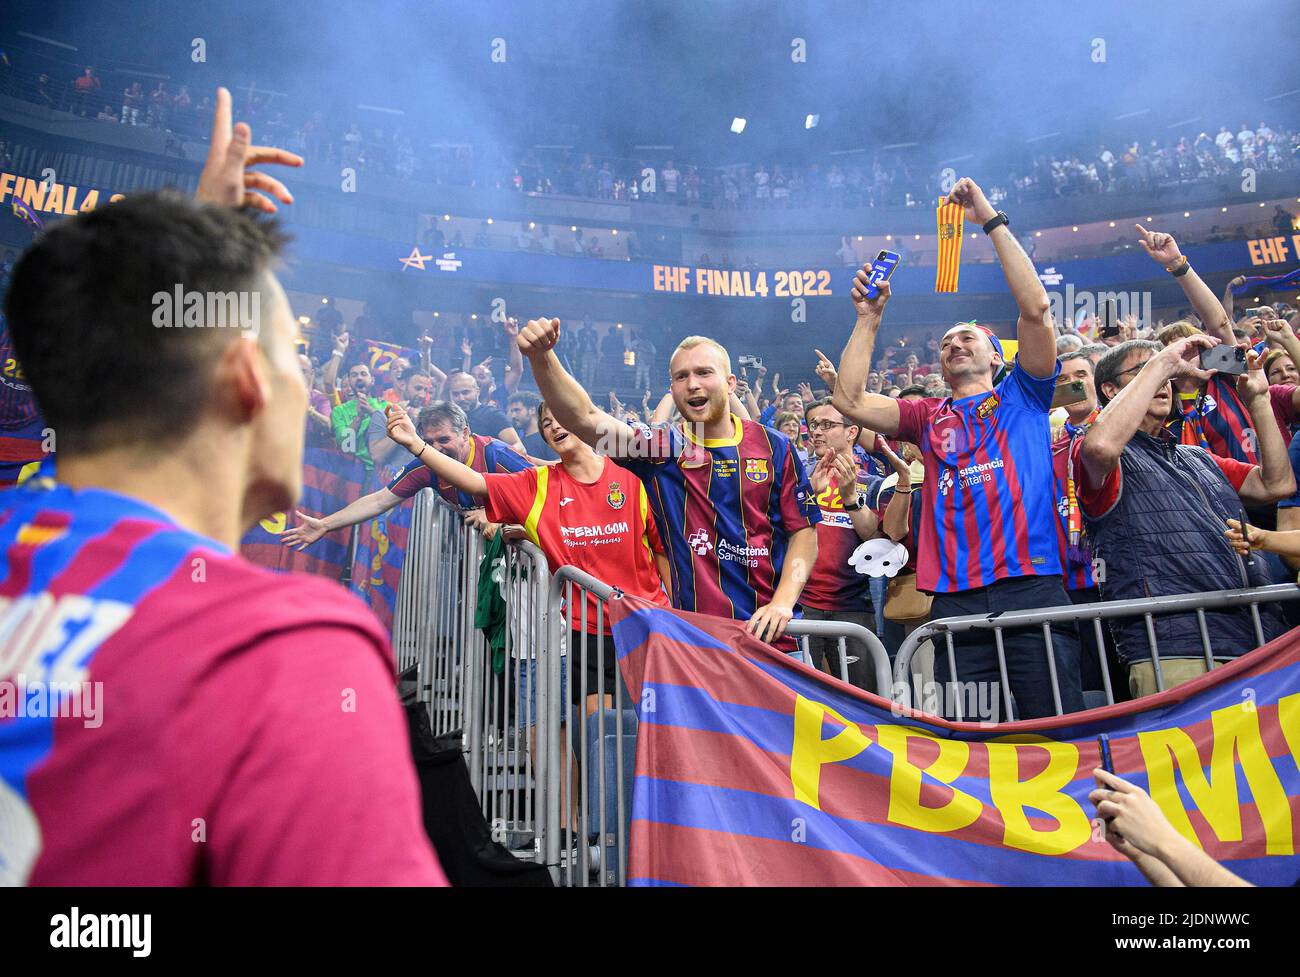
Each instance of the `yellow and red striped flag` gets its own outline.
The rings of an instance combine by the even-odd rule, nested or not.
[[[944,197],[936,210],[938,238],[938,261],[935,288],[936,293],[957,292],[963,236],[963,209],[961,203],[949,202]]]

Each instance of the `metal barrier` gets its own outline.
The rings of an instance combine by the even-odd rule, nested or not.
[[[896,700],[924,712],[926,703],[915,694],[913,660],[918,648],[927,641],[934,642],[937,656],[940,637],[945,645],[951,684],[959,683],[953,634],[993,630],[998,659],[1003,701],[1008,716],[1012,715],[1012,704],[1002,632],[1011,628],[1041,627],[1044,637],[1044,649],[1057,715],[1063,714],[1050,625],[1092,623],[1107,704],[1115,703],[1107,665],[1102,621],[1120,618],[1144,618],[1158,690],[1165,689],[1153,619],[1157,616],[1196,613],[1206,667],[1212,669],[1216,665],[1204,615],[1208,611],[1250,606],[1258,648],[1265,643],[1258,605],[1300,599],[1300,587],[1286,583],[1264,587],[1179,595],[954,617],[928,622],[909,635],[900,648],[895,661]],[[963,719],[961,695],[955,695],[956,719]]]
[[[471,781],[495,839],[527,857],[538,857],[534,845],[537,830],[533,788],[542,775],[530,742],[536,711],[532,698],[531,664],[544,636],[549,575],[544,554],[529,542],[507,543],[491,578],[506,605],[496,652],[475,622],[485,541],[477,531],[465,524],[459,512],[427,488],[417,494],[394,615],[393,639],[400,676],[414,682],[416,700],[426,703],[435,736],[460,730]]]

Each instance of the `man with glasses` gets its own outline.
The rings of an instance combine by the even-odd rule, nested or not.
[[[894,510],[892,523],[870,507],[869,500],[877,497],[884,479],[867,473],[852,452],[861,429],[859,425],[846,421],[828,397],[811,405],[805,415],[816,463],[808,477],[822,518],[817,525],[818,554],[800,598],[806,620],[833,620],[857,624],[874,632],[875,615],[870,592],[871,577],[858,573],[848,561],[861,542],[879,535],[882,529],[896,542],[906,536],[907,524],[903,494]],[[875,689],[869,649],[849,640],[846,645],[848,679],[852,684],[887,696],[888,690]],[[813,666],[841,676],[837,639],[810,637],[808,646]],[[881,448],[897,466],[906,467],[880,438]]]
[[[1102,411],[1076,449],[1079,499],[1094,557],[1105,567],[1098,580],[1105,600],[1148,599],[1180,594],[1262,586],[1268,583],[1262,560],[1242,560],[1225,537],[1226,519],[1239,519],[1243,504],[1269,504],[1295,492],[1295,482],[1282,436],[1273,417],[1268,383],[1256,353],[1248,351],[1248,371],[1236,379],[1235,390],[1247,409],[1258,440],[1259,466],[1216,455],[1199,446],[1179,444],[1165,427],[1173,402],[1172,380],[1183,376],[1208,381],[1215,373],[1199,368],[1199,353],[1218,344],[1215,338],[1199,333],[1164,346],[1152,341],[1128,341],[1115,347],[1096,365],[1095,388]],[[1206,671],[1205,648],[1196,613],[1153,616],[1162,682],[1158,684],[1145,619],[1112,622],[1120,659],[1128,671],[1130,689],[1135,698],[1185,682]],[[1259,646],[1252,611],[1246,607],[1204,612],[1205,637],[1215,659],[1232,659]],[[1274,607],[1259,608],[1263,641],[1271,640],[1286,630]]]

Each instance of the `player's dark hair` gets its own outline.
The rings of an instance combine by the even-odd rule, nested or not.
[[[42,233],[17,261],[4,305],[14,349],[48,425],[55,431],[60,454],[129,446],[163,449],[185,438],[196,426],[206,405],[220,351],[240,330],[225,328],[161,328],[155,324],[157,293],[174,294],[176,288],[205,295],[257,291],[287,240],[276,222],[255,217],[253,212],[201,203],[172,190],[137,194],[58,223]],[[172,309],[172,321],[179,326],[183,310]]]

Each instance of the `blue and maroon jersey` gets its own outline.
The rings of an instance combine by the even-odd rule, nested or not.
[[[922,451],[926,471],[920,512],[914,509],[914,518],[925,525],[919,534],[918,589],[935,593],[965,591],[1020,576],[1061,574],[1049,417],[1059,363],[1051,377],[1035,378],[1017,363],[993,391],[954,400],[933,398],[898,402],[900,421],[897,439],[916,444]]]
[[[405,722],[394,694],[395,670],[389,641],[375,617],[356,599],[322,578],[258,568],[143,502],[110,491],[29,484],[0,493],[0,691],[0,872],[0,884],[117,885],[219,885],[442,884],[444,880],[423,829],[418,788],[406,743]],[[340,710],[340,688],[367,706]]]
[[[1175,397],[1181,414],[1168,426],[1181,443],[1204,446],[1211,454],[1255,465],[1259,464],[1257,440],[1248,411],[1235,389],[1235,377],[1215,375],[1207,383],[1203,394],[1195,398]],[[1294,404],[1295,385],[1275,384],[1269,387],[1270,401],[1274,417],[1285,442],[1290,442],[1292,425],[1298,421]]]
[[[803,466],[787,438],[775,430],[734,416],[734,435],[724,439],[700,441],[677,427],[660,428],[636,427],[640,437],[618,461],[644,482],[658,531],[672,569],[673,602],[676,608],[744,620],[771,600],[780,577],[790,534],[819,523],[820,515]]]
[[[424,488],[433,487],[448,502],[463,510],[483,508],[486,501],[459,490],[441,479],[433,486],[433,472],[417,458],[412,460],[388,485],[387,489],[402,499],[410,498]],[[529,461],[500,440],[480,435],[470,435],[469,454],[464,464],[480,474],[517,472],[533,467]]]
[[[859,572],[848,562],[862,541],[852,523],[852,515],[845,510],[835,478],[832,474],[825,489],[814,494],[822,519],[817,525],[818,553],[800,598],[802,604],[815,609],[829,611],[868,611],[871,607],[870,578]],[[879,494],[883,479],[870,473],[855,453],[860,466],[857,473],[857,488],[869,506]]]
[[[1064,585],[1067,590],[1087,589],[1095,585],[1091,555],[1084,545],[1082,512],[1078,499],[1078,481],[1076,444],[1081,441],[1086,431],[1086,425],[1077,427],[1067,422],[1062,433],[1052,444],[1054,482],[1058,521],[1061,564],[1063,568]]]
[[[4,318],[0,314],[0,488],[12,485],[18,481],[23,470],[44,460],[45,423],[41,416],[31,389],[14,354],[11,341]]]

